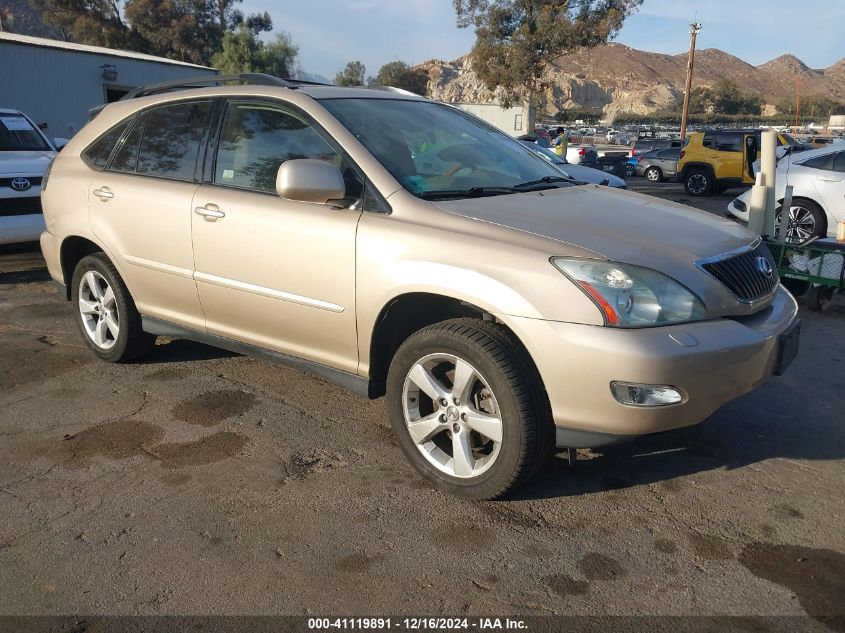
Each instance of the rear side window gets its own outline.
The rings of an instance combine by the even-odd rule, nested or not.
[[[109,167],[109,171],[114,171],[130,173],[134,173],[136,168],[138,152],[140,144],[141,137],[143,133],[146,116],[142,116],[135,124],[118,148],[113,158]]]
[[[835,155],[833,163],[833,171],[843,173],[845,173],[845,152],[840,152]]]
[[[799,163],[803,166],[814,169],[833,169],[833,155],[829,154],[824,154],[826,155],[817,156]]]
[[[716,135],[716,149],[719,151],[728,151],[737,152],[742,151],[742,134],[734,133],[725,133],[721,132]]]
[[[135,172],[139,174],[188,181],[194,180],[199,149],[211,109],[211,101],[180,103],[158,107],[148,112],[137,157]]]
[[[673,160],[679,159],[680,153],[680,148],[669,148],[667,149],[661,150],[658,154],[660,158],[666,159]]]
[[[705,133],[703,137],[702,146],[712,149],[715,149],[715,135],[712,133]]]
[[[133,121],[130,119],[119,124],[107,132],[87,148],[82,154],[83,158],[91,165],[100,169],[105,168],[111,155],[112,151],[124,132]]]

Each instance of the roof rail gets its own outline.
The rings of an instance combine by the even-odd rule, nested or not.
[[[194,77],[147,85],[136,88],[130,91],[122,97],[120,101],[166,92],[198,86],[205,84],[217,85],[227,82],[239,82],[252,85],[258,85],[294,88],[300,85],[312,83],[302,81],[281,79],[267,74],[259,73],[241,73],[228,75],[213,75]]]
[[[404,95],[409,96],[414,96],[421,97],[423,96],[401,88],[392,86],[370,85],[365,88],[376,90],[386,91]]]

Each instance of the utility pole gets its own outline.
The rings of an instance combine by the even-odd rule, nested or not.
[[[702,27],[700,23],[695,22],[690,25],[690,46],[688,58],[687,74],[681,125],[680,136],[681,140],[685,139],[686,133],[688,114],[695,54],[696,38]]]
[[[799,124],[800,97],[801,86],[803,82],[803,78],[795,74],[793,80],[795,87],[796,102],[795,111],[795,128],[798,128]]]

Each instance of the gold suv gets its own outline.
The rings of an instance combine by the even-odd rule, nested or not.
[[[795,300],[779,285],[767,247],[740,225],[687,207],[625,191],[574,183],[516,141],[463,111],[400,91],[312,85],[252,75],[235,78],[252,84],[199,86],[192,81],[142,88],[102,110],[59,154],[43,184],[46,230],[40,240],[50,273],[65,292],[84,341],[101,360],[123,363],[149,351],[156,335],[181,337],[299,367],[371,398],[383,396],[401,449],[423,476],[444,490],[469,498],[499,497],[535,473],[555,448],[594,447],[697,423],[724,404],[784,370],[795,354],[799,330]]]

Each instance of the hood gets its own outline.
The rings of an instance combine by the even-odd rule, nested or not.
[[[437,202],[439,207],[451,213],[524,231],[589,250],[606,259],[655,269],[676,279],[695,292],[711,306],[716,302],[724,309],[736,304],[736,299],[722,291],[720,284],[693,265],[696,260],[729,252],[752,243],[756,236],[734,221],[686,206],[627,191],[593,185],[587,185],[531,193]],[[557,249],[551,248],[549,256],[569,254],[565,245]]]
[[[592,184],[600,184],[605,181],[612,187],[623,187],[627,184],[622,178],[598,169],[566,163],[562,163],[555,166],[563,172],[567,173],[577,180]]]
[[[42,175],[49,163],[55,155],[54,151],[0,151],[0,173],[19,173],[25,175]]]

